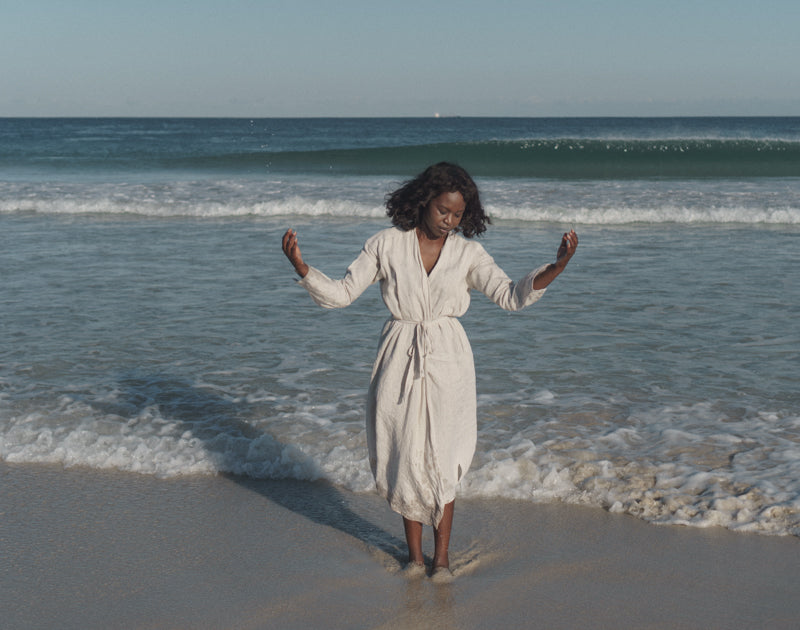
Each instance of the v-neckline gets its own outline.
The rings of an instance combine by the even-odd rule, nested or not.
[[[425,267],[422,252],[420,239],[417,233],[417,227],[412,230],[414,237],[414,245],[417,252],[417,257],[421,268],[427,278],[431,278],[430,277],[438,267],[442,257],[446,244],[450,237],[449,233],[444,239],[435,262],[429,272]]]

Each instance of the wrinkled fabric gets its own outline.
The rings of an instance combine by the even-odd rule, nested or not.
[[[477,439],[475,375],[471,346],[458,319],[469,307],[471,290],[479,290],[505,310],[518,310],[537,301],[545,290],[533,290],[533,279],[543,266],[514,284],[481,245],[452,232],[445,242],[436,265],[428,275],[425,271],[415,230],[387,229],[370,238],[341,280],[333,280],[312,266],[300,283],[320,307],[337,308],[349,305],[371,284],[379,281],[383,300],[391,314],[382,330],[368,392],[366,414],[369,461],[379,493],[387,499],[392,509],[408,519],[438,526],[446,504],[454,500],[457,484],[470,467]]]

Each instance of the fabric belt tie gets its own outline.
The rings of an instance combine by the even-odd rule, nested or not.
[[[400,396],[398,404],[402,403],[409,391],[414,380],[424,379],[426,375],[425,358],[432,350],[432,342],[429,327],[431,323],[451,318],[449,315],[437,318],[422,320],[410,320],[394,318],[395,322],[414,326],[414,335],[412,343],[407,352],[409,359],[404,373]]]

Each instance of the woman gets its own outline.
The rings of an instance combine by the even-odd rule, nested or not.
[[[369,460],[378,491],[403,518],[411,572],[425,572],[422,545],[423,524],[433,525],[435,545],[432,570],[435,577],[450,577],[448,552],[456,487],[471,463],[477,438],[475,376],[471,348],[458,318],[469,308],[470,290],[480,290],[505,310],[518,310],[538,300],[548,285],[563,271],[579,243],[574,230],[562,236],[555,263],[544,265],[514,284],[478,243],[467,239],[485,232],[489,218],[485,215],[476,185],[462,167],[439,162],[386,197],[387,214],[395,225],[369,238],[342,280],[333,280],[303,261],[295,231],[288,229],[282,240],[283,250],[301,278],[300,282],[318,305],[333,309],[351,304],[371,283],[380,282],[383,299],[392,316],[383,327],[369,388],[366,413]]]

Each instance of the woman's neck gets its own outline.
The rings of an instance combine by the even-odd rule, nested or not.
[[[433,242],[439,241],[443,243],[446,237],[447,236],[442,236],[434,235],[427,231],[424,226],[418,225],[415,229],[416,234],[418,239]]]

